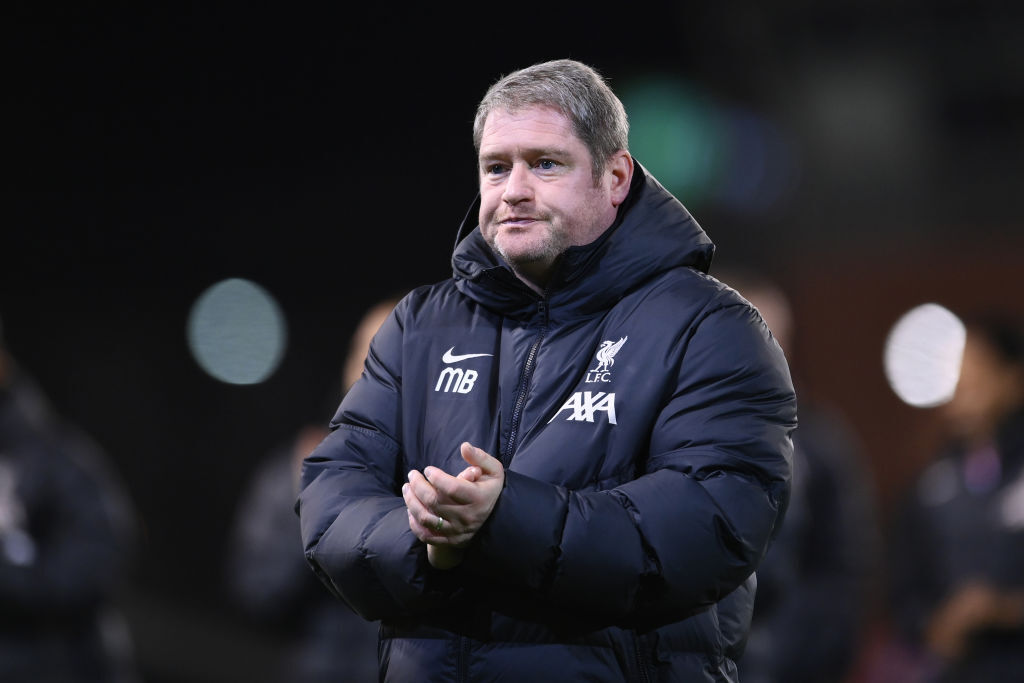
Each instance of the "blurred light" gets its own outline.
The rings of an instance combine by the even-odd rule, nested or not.
[[[227,383],[244,385],[262,382],[270,376],[280,363],[286,344],[287,333],[285,319],[275,299],[260,286],[246,279],[232,278],[214,284],[201,294],[191,308],[187,324],[187,339],[191,353],[201,368],[213,377]]]
[[[914,407],[933,407],[949,401],[952,397],[958,381],[966,334],[962,321],[949,310],[935,303],[928,303],[916,307],[901,316],[891,329],[885,342],[884,359],[885,373],[890,386],[901,400]]]
[[[684,202],[699,203],[708,195],[708,187],[715,174],[713,166],[716,160],[716,151],[721,149],[719,126],[712,113],[710,103],[693,89],[674,79],[654,76],[625,86],[620,96],[630,119],[630,151],[668,189],[679,196]]]
[[[630,119],[630,151],[668,189],[689,206],[711,203],[742,213],[762,213],[779,204],[795,187],[798,174],[795,156],[788,141],[775,126],[758,113],[739,107],[727,107],[676,78],[652,75],[626,84],[621,90],[621,97]]]

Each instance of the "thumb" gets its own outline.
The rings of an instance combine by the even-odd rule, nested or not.
[[[494,475],[504,471],[501,462],[483,450],[474,446],[468,442],[461,443],[461,456],[469,465],[479,467],[484,475]]]

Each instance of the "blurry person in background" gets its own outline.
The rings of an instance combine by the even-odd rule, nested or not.
[[[794,348],[794,313],[789,298],[778,283],[759,272],[738,267],[719,269],[718,277],[738,290],[760,313],[787,355],[798,392],[800,423],[794,435],[793,484],[786,522],[758,571],[758,583],[751,632],[744,656],[739,663],[741,683],[830,683],[843,681],[852,671],[866,632],[867,621],[878,584],[878,567],[881,539],[875,494],[865,463],[859,436],[834,407],[826,407],[801,385],[799,357]]]
[[[377,625],[362,619],[343,603],[327,594],[303,557],[298,517],[294,510],[302,459],[326,436],[328,419],[341,397],[332,394],[322,416],[314,416],[298,430],[293,439],[272,451],[257,468],[239,504],[227,561],[227,590],[234,604],[262,628],[275,635],[285,645],[279,671],[268,672],[269,680],[284,683],[309,683],[377,680]],[[398,297],[379,301],[366,311],[352,336],[341,379],[343,394],[361,375],[370,339],[396,304]]]
[[[944,446],[909,490],[893,524],[889,603],[900,638],[923,662],[917,681],[963,683],[1024,680],[1024,342],[1019,321],[990,316],[965,319],[967,333],[958,384],[951,400],[940,408],[946,429]]]
[[[116,593],[133,565],[138,528],[135,510],[105,453],[83,432],[56,414],[35,382],[9,352],[0,333],[0,681],[7,683],[124,683],[138,681],[131,637],[117,604]]]

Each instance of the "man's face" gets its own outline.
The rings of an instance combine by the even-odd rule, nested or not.
[[[968,331],[963,352],[959,380],[952,399],[942,408],[949,427],[956,435],[970,439],[990,436],[1003,416],[1019,402],[1020,384],[1019,370],[1004,360],[988,342],[972,331]]]
[[[546,107],[535,106],[513,112],[496,109],[486,119],[480,145],[479,165],[481,200],[479,222],[484,239],[529,283],[543,287],[557,258],[567,247],[588,244],[602,234],[615,219],[617,203],[611,190],[611,174],[605,173],[596,185],[592,173],[591,155],[582,141],[573,134],[570,121],[561,113]]]

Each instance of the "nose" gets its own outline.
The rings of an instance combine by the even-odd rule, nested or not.
[[[531,176],[527,165],[522,163],[514,163],[506,179],[502,199],[506,203],[513,205],[528,200],[532,197],[532,193]]]

